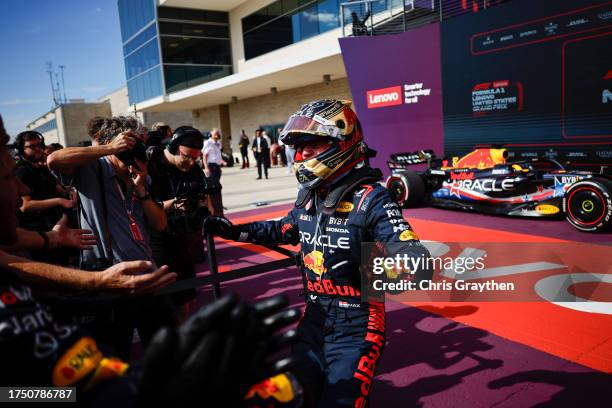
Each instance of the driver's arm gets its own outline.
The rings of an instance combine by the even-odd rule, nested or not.
[[[392,197],[388,190],[381,189],[373,193],[372,204],[369,212],[367,216],[367,221],[368,229],[371,231],[374,242],[382,244],[387,257],[393,257],[398,254],[403,255],[405,254],[412,258],[430,258],[430,253],[421,243],[417,235],[413,230],[409,223],[405,220],[402,214],[402,210]],[[422,280],[428,280],[432,278],[433,270],[429,267],[429,263],[425,263],[427,267],[416,271],[411,280],[418,282]],[[389,278],[398,280],[399,276],[394,277],[388,276]]]
[[[243,242],[248,242],[266,244],[287,244],[296,245],[299,241],[299,232],[295,210],[293,208],[286,216],[279,220],[271,221],[263,221],[244,224],[234,226],[230,221],[222,217],[211,216],[207,217],[204,223],[205,230],[226,239]]]

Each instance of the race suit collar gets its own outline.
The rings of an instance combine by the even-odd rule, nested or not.
[[[365,182],[378,182],[382,177],[382,173],[379,169],[375,169],[368,167],[361,167],[350,171],[343,177],[331,186],[327,194],[324,198],[322,212],[328,214],[332,214],[341,200],[346,194],[351,192],[359,185]],[[313,197],[313,191],[305,188],[300,188],[295,204],[296,208],[303,208]]]

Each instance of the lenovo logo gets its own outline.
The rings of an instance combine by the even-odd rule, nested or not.
[[[367,103],[368,109],[383,107],[388,106],[398,105],[402,104],[402,90],[401,86],[395,86],[397,87],[392,87],[367,91]]]

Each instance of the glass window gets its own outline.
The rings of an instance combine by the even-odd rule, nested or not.
[[[132,79],[127,82],[129,99],[129,104],[137,103],[162,95],[161,76],[161,71],[160,67],[157,67],[148,72]]]
[[[386,10],[388,5],[386,0],[379,0],[379,1],[371,3],[371,6],[372,14],[375,14]]]
[[[330,30],[340,26],[339,5],[341,0],[280,0],[266,7],[267,19],[272,14],[277,18],[264,24],[257,20],[257,16],[263,14],[263,9],[243,19],[243,35],[246,59],[250,59],[285,46],[311,37]],[[278,17],[278,2],[282,5],[283,17]]]
[[[339,13],[339,7],[338,0],[319,0],[317,5],[318,7],[318,12],[319,32],[322,33],[338,27],[340,26]]]
[[[283,14],[281,1],[276,1],[267,7],[267,13],[270,19],[273,19],[278,17],[282,14]]]
[[[169,93],[178,91],[205,83],[231,74],[231,67],[211,66],[171,66],[165,65],[164,69],[166,85],[166,92]]]
[[[317,6],[315,3],[313,6],[309,6],[302,10],[299,14],[301,39],[306,39],[319,34],[319,26],[318,19]]]
[[[229,38],[229,27],[227,26],[204,24],[180,23],[161,21],[159,24],[160,28],[160,32],[162,35],[167,34],[173,35],[196,36],[208,37]]]
[[[162,37],[161,38],[163,61],[167,63],[207,64],[231,65],[231,48],[229,40],[217,39],[186,38],[172,37]]]
[[[291,18],[282,19],[282,21],[277,24],[266,25],[245,35],[244,34],[245,48],[245,55],[247,59],[256,57],[279,48],[292,44]]]
[[[122,40],[124,43],[137,32],[155,19],[155,0],[118,0],[118,7],[119,11]]]
[[[161,19],[165,18],[168,19],[182,20],[199,21],[204,21],[226,23],[229,21],[227,12],[204,10],[199,10],[183,8],[165,7],[158,7],[158,17]]]
[[[292,33],[293,43],[299,42],[302,38],[301,37],[300,23],[301,19],[299,14],[295,14],[291,16],[292,24]]]
[[[128,80],[154,66],[159,64],[159,51],[157,41],[153,40],[148,43],[141,48],[130,55],[125,59],[127,78]]]
[[[182,66],[164,66],[165,83],[166,87],[166,93],[176,92],[177,91],[186,88],[186,77],[185,68]]]
[[[298,0],[282,0],[282,5],[283,13],[291,12],[292,11],[296,9],[299,5]]]
[[[157,32],[156,25],[152,24],[151,26],[134,38],[127,43],[124,47],[124,56],[130,53],[143,44],[155,36]]]

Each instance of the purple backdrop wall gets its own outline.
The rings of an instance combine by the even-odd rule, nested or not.
[[[431,24],[424,27],[394,36],[344,38],[339,40],[356,111],[364,128],[366,142],[379,153],[372,161],[372,165],[382,169],[386,176],[389,172],[386,162],[391,153],[426,149],[433,149],[436,153],[443,154],[443,127],[439,24]],[[386,102],[396,104],[385,106],[383,94],[390,93],[392,100],[394,91],[400,98]],[[394,88],[388,91],[373,92],[368,100],[368,92],[386,88]]]

